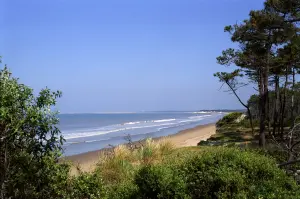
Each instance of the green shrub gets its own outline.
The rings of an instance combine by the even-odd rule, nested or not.
[[[251,124],[249,119],[247,118],[246,118],[242,120],[241,121],[239,124],[241,126],[245,128],[251,128]],[[260,126],[259,125],[259,120],[253,120],[252,123],[253,121],[253,126],[256,127]]]
[[[131,177],[114,183],[105,184],[105,189],[107,192],[107,198],[114,199],[124,198],[125,199],[132,199],[139,198],[143,199],[166,198],[202,198],[206,199],[214,198],[218,199],[245,198],[264,198],[268,199],[287,198],[297,198],[300,194],[298,190],[299,188],[294,179],[287,176],[285,172],[277,167],[276,161],[269,156],[265,156],[263,152],[257,151],[242,150],[237,148],[217,147],[203,147],[199,148],[196,147],[192,148],[185,148],[174,151],[172,154],[166,155],[164,161],[153,164],[135,165],[133,180]],[[79,193],[86,192],[80,189]],[[99,189],[100,191],[102,186],[100,183]],[[87,193],[93,192],[88,189]],[[95,187],[94,185],[88,187]]]
[[[210,144],[210,142],[206,140],[202,140],[196,145],[201,146],[209,146]]]
[[[217,128],[218,127],[221,127],[227,125],[231,125],[235,123],[235,121],[243,115],[243,113],[239,112],[232,112],[234,113],[230,113],[226,115],[216,123]]]
[[[108,194],[108,198],[111,199],[133,199],[138,197],[138,188],[133,182],[130,181],[122,183],[107,187]]]
[[[178,198],[188,198],[186,191],[186,187],[184,182],[183,177],[167,166],[145,166],[139,171],[135,177],[135,182],[138,187],[138,198],[148,199],[165,198],[171,198],[169,199]]]
[[[103,183],[101,177],[94,173],[90,174],[91,173],[82,173],[78,176],[73,178],[72,183],[72,187],[70,194],[70,199],[86,199],[84,198],[93,199],[100,199],[105,198],[105,191]]]
[[[66,165],[58,165],[57,161],[61,154],[60,152],[63,139],[57,126],[59,122],[56,112],[51,109],[56,105],[56,101],[61,95],[61,91],[53,92],[46,88],[35,94],[32,89],[20,83],[18,79],[13,77],[9,70],[5,67],[0,73],[0,177],[0,197],[13,199],[28,198],[32,199],[47,198],[59,198],[67,192],[68,187],[68,177],[69,167]]]
[[[174,151],[165,157],[164,161],[153,164],[136,165],[134,164],[130,167],[125,167],[119,172],[133,172],[133,177],[130,176],[114,181],[114,183],[102,181],[102,172],[96,172],[92,174],[83,173],[73,179],[67,192],[66,196],[61,198],[72,198],[76,199],[87,198],[132,199],[180,198],[200,198],[207,199],[214,198],[218,199],[261,198],[271,199],[300,198],[299,187],[293,179],[287,176],[285,172],[277,167],[276,161],[269,156],[265,156],[262,151],[256,151],[242,150],[237,148],[217,147],[196,147],[192,148],[185,148]]]
[[[276,162],[271,159],[253,152],[245,151],[233,148],[216,147],[205,151],[200,156],[196,156],[185,163],[182,167],[183,174],[186,176],[186,181],[188,192],[192,198],[242,198],[297,198],[298,188],[294,180],[290,178],[281,170],[276,166]]]

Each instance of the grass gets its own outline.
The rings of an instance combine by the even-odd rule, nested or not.
[[[122,145],[115,147],[111,153],[104,153],[100,155],[98,164],[97,164],[95,172],[100,174],[105,183],[110,184],[118,183],[130,180],[132,179],[135,172],[137,170],[142,166],[161,163],[163,160],[175,150],[175,146],[166,138],[158,141],[154,141],[151,139],[147,139],[144,144],[140,148],[132,150],[126,145]]]
[[[200,146],[226,146],[231,145],[248,146],[257,145],[256,141],[257,139],[256,135],[253,135],[251,130],[252,129],[243,127],[236,125],[225,125],[227,126],[220,127],[217,129],[217,133],[213,135],[206,141],[202,141],[197,144]]]

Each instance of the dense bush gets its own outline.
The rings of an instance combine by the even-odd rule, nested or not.
[[[107,187],[108,197],[110,199],[133,199],[138,198],[138,187],[131,181],[126,181],[128,182],[124,182],[116,184],[112,186]]]
[[[299,193],[298,188],[294,180],[286,176],[286,174],[276,166],[276,162],[271,159],[253,152],[245,151],[234,148],[215,148],[202,152],[201,156],[196,156],[184,164],[182,168],[186,177],[187,189],[192,198],[273,198],[297,198]]]
[[[177,153],[168,157],[165,162],[153,165],[146,165],[140,168],[135,175],[134,180],[127,183],[116,184],[108,190],[109,194],[109,198],[147,198],[151,199],[160,198],[218,198],[222,199],[241,198],[283,198],[299,198],[299,188],[294,180],[286,175],[283,170],[279,169],[276,164],[275,160],[253,151],[243,151],[236,148],[214,147],[207,147],[201,150],[192,150],[188,152],[185,149],[183,153]],[[189,155],[185,155],[186,151]]]
[[[6,68],[0,71],[0,175],[0,198],[18,198],[61,198],[61,195],[67,190],[69,166],[62,164],[57,164],[57,161],[61,154],[60,151],[63,139],[60,135],[60,131],[56,126],[58,123],[57,112],[53,112],[51,109],[56,103],[56,99],[61,96],[61,92],[52,92],[48,89],[43,89],[36,97],[32,89],[18,82],[18,79],[12,77],[11,73]]]
[[[137,174],[135,178],[135,182],[138,188],[138,198],[150,199],[161,198],[171,199],[188,198],[186,191],[186,185],[184,181],[182,176],[175,172],[176,170],[169,167],[165,165],[163,166],[146,166],[141,169]]]
[[[234,113],[230,113],[226,115],[216,123],[217,128],[218,127],[221,127],[227,125],[235,124],[238,119],[244,114],[240,112],[232,112]]]
[[[97,199],[104,198],[107,196],[106,195],[103,183],[101,176],[99,176],[95,173],[81,173],[80,175],[76,177],[72,180],[72,184],[70,193],[64,198],[77,199],[86,199],[84,198],[93,199]]]

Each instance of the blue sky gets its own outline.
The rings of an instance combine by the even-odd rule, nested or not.
[[[7,64],[15,76],[19,77],[21,82],[28,85],[36,90],[46,87],[63,91],[63,97],[59,101],[58,108],[63,112],[137,111],[146,110],[188,110],[230,108],[241,108],[234,96],[218,90],[221,85],[213,76],[213,72],[231,70],[217,64],[215,58],[220,54],[222,50],[233,46],[228,35],[223,32],[223,26],[233,24],[246,18],[251,9],[261,9],[263,0],[220,0],[216,1],[198,0],[113,0],[106,1],[98,0],[1,0],[0,11],[1,15],[0,26],[0,53],[3,57],[3,62]],[[240,91],[242,98],[247,99],[251,93],[255,92],[251,87]]]

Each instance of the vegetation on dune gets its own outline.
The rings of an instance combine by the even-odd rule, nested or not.
[[[299,194],[299,188],[295,181],[276,165],[276,160],[259,151],[246,150],[237,148],[219,147],[194,147],[177,149],[173,149],[164,152],[163,159],[153,153],[152,162],[144,161],[138,154],[140,153],[139,149],[131,150],[123,146],[117,149],[118,153],[109,154],[101,158],[109,158],[116,161],[106,161],[99,164],[97,169],[92,173],[80,175],[74,179],[79,179],[83,176],[97,176],[97,178],[92,177],[88,178],[90,182],[80,180],[81,186],[86,188],[79,193],[88,198],[93,198],[92,195],[83,195],[88,189],[93,194],[92,190],[104,190],[105,195],[101,198],[150,198],[234,198],[297,198]],[[94,183],[95,179],[104,179],[101,181]],[[157,144],[155,148],[149,148],[149,150],[157,150]],[[115,174],[111,178],[111,173]],[[96,188],[91,190],[91,186]]]
[[[238,120],[242,120],[244,119],[243,116],[244,114],[241,112],[232,112],[234,113],[230,113],[226,115],[216,123],[216,126],[217,128],[222,127],[226,125],[232,125],[237,124],[241,121]]]
[[[136,170],[142,165],[148,165],[164,161],[165,156],[172,152],[175,149],[171,142],[166,139],[161,140],[156,142],[151,139],[147,139],[144,144],[140,148],[136,149],[132,149],[124,145],[116,146],[111,153],[104,153],[99,157],[99,161],[97,165],[96,172],[101,174],[103,179],[106,184],[115,184],[115,183],[128,181],[129,179],[133,179],[133,176]]]
[[[232,148],[208,148],[203,151],[200,156],[196,156],[192,159],[186,162],[184,166],[187,179],[189,193],[195,198],[296,198],[297,194],[292,192],[298,190],[295,182],[286,176],[285,173],[275,166],[274,161],[268,158],[249,151],[241,151],[240,149]]]
[[[207,147],[194,150],[194,148],[177,149],[166,155],[164,160],[150,164],[135,165],[136,169],[133,176],[125,182],[116,182],[106,186],[110,198],[223,198],[297,198],[299,193],[298,188],[295,181],[286,175],[284,171],[277,167],[275,161],[271,158],[254,151],[242,150],[237,148],[215,147]]]

